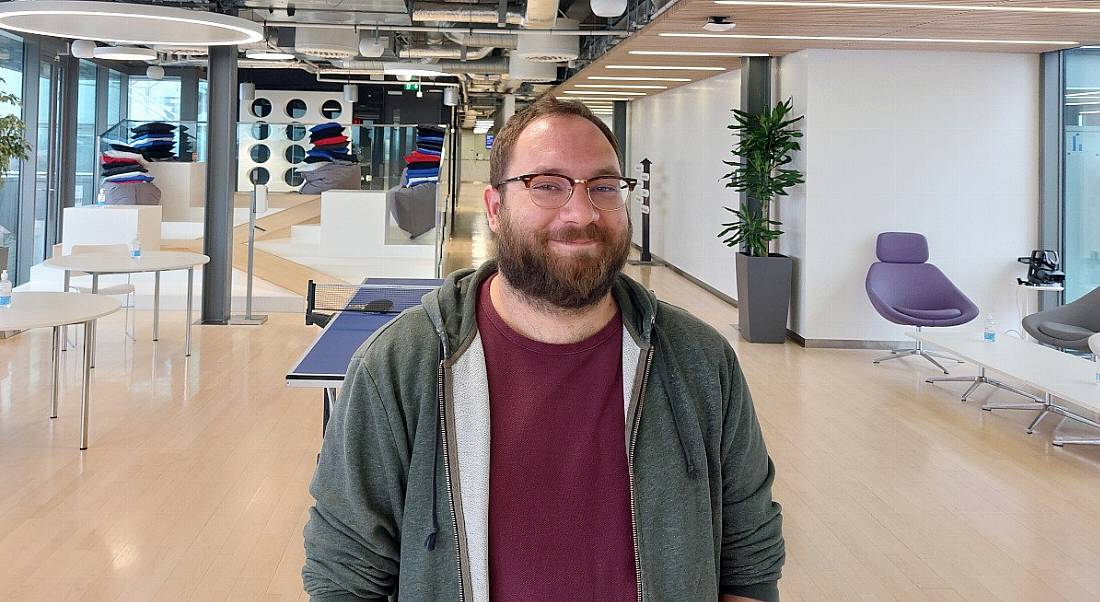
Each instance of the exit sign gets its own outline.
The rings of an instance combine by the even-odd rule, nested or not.
[[[420,87],[419,84],[413,83],[407,83],[402,87],[406,91],[418,91]]]

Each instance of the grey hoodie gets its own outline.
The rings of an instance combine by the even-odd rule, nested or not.
[[[373,335],[354,356],[330,421],[310,491],[316,500],[305,529],[304,588],[316,601],[395,600],[488,602],[488,546],[489,404],[484,355],[475,322],[478,286],[497,269],[490,261],[478,269],[455,272],[418,307],[408,310]],[[612,290],[623,317],[624,432],[629,470],[639,598],[648,602],[716,600],[721,592],[769,601],[778,599],[777,582],[784,559],[780,507],[770,496],[774,473],[744,379],[731,346],[714,329],[680,309],[659,301],[637,282],[620,275]]]

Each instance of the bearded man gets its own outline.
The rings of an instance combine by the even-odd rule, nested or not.
[[[490,227],[496,235],[497,260],[451,274],[444,285],[380,330],[356,353],[331,418],[311,491],[316,500],[305,531],[304,585],[312,600],[523,601],[705,601],[776,600],[784,553],[780,508],[770,495],[774,475],[744,378],[730,344],[709,325],[666,303],[621,272],[630,250],[631,226],[625,203],[636,182],[621,175],[618,143],[605,124],[581,104],[543,98],[515,115],[496,137],[484,201]]]

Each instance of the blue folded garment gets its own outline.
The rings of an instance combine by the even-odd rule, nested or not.
[[[407,172],[410,177],[439,177],[439,169],[428,169],[408,169]]]
[[[421,148],[416,149],[421,153],[437,156],[441,156],[442,152],[440,150]]]
[[[154,180],[154,177],[142,174],[136,175],[127,174],[105,178],[105,181],[117,184],[122,183],[151,182]]]
[[[419,144],[421,141],[430,142],[436,142],[441,144],[445,141],[443,136],[430,136],[418,135],[416,139]]]
[[[438,182],[438,178],[408,178],[405,183],[406,187],[412,187],[421,184]]]
[[[166,149],[171,147],[174,145],[174,141],[170,140],[147,140],[149,141],[144,141],[133,144],[133,148],[144,149]]]

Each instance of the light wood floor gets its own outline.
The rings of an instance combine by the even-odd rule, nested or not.
[[[122,313],[102,321],[95,377],[90,450],[78,452],[79,356],[71,351],[65,361],[65,395],[58,420],[48,420],[49,332],[32,331],[0,343],[0,600],[301,600],[302,530],[311,501],[306,490],[320,442],[320,401],[317,392],[285,388],[282,375],[318,333],[297,315],[273,315],[265,327],[195,327],[195,355],[187,362],[182,355],[182,312],[165,312],[159,348],[148,341],[151,315],[140,312],[136,344],[122,337]],[[874,351],[806,350],[793,345],[749,345],[737,339],[735,310],[664,268],[629,269],[666,299],[708,320],[734,343],[748,378],[778,474],[774,495],[784,506],[788,559],[781,586],[786,600],[1100,600],[1100,448],[1054,448],[1048,444],[1052,421],[1032,437],[1022,433],[1031,413],[981,413],[982,394],[966,405],[958,402],[959,387],[932,387],[922,382],[932,371],[911,358],[873,367]],[[489,246],[477,212],[478,189],[467,193],[458,221],[473,238],[450,249],[449,266],[478,260]]]

